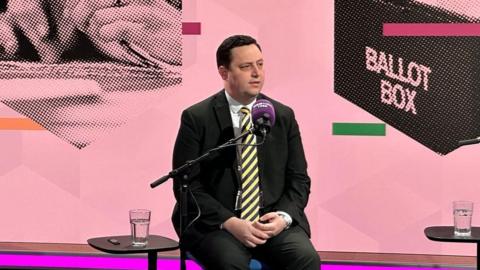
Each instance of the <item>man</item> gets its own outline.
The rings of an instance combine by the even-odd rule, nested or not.
[[[310,180],[306,171],[306,164],[298,126],[292,110],[288,107],[265,96],[260,94],[264,81],[264,62],[260,46],[252,37],[239,35],[227,38],[217,49],[217,67],[224,84],[224,90],[184,111],[174,150],[173,166],[177,167],[190,160],[240,134],[245,125],[251,125],[250,111],[254,102],[258,99],[267,99],[272,102],[276,113],[276,121],[263,144],[256,146],[252,145],[261,142],[261,138],[251,138],[241,146],[226,149],[210,159],[193,168],[189,174],[190,186],[194,199],[190,198],[189,212],[189,224],[182,236],[182,245],[207,269],[248,269],[248,263],[252,256],[266,263],[273,269],[320,269],[320,259],[309,239],[310,232],[309,225],[304,213],[310,191]],[[172,218],[175,228],[179,232],[179,213],[176,207]],[[174,180],[174,189],[177,199],[180,185],[178,178]],[[197,220],[197,208],[193,201],[197,201],[200,214]]]

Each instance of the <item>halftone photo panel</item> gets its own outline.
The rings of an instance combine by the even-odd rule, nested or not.
[[[182,81],[182,0],[158,0],[152,1],[118,0],[105,1],[53,0],[32,1],[6,0],[0,3],[0,101],[21,114],[31,119],[49,131],[80,149],[89,145],[112,130],[117,128],[164,101],[166,96],[179,87]]]

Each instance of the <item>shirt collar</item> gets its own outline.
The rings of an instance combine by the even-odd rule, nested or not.
[[[225,91],[226,97],[229,105],[230,111],[235,114],[238,114],[240,110],[243,107],[247,107],[251,112],[252,107],[256,100],[256,98],[250,103],[246,105],[244,105],[237,101],[232,97],[229,94],[225,89]]]

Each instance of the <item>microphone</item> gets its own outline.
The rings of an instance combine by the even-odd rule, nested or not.
[[[254,127],[254,133],[264,136],[269,133],[271,128],[275,122],[275,112],[274,108],[272,104],[269,100],[263,99],[258,99],[252,107],[252,120]]]
[[[462,140],[458,142],[458,145],[461,146],[473,144],[477,144],[480,143],[480,137],[477,137],[477,138],[465,140]]]

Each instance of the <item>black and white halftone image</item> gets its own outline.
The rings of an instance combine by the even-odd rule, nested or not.
[[[80,148],[87,146],[108,131],[121,125],[153,105],[181,84],[182,46],[181,0],[2,0],[0,4],[0,101],[22,114],[30,118],[61,138]]]
[[[437,153],[444,155],[459,147],[458,141],[479,137],[480,133],[480,70],[479,66],[480,52],[480,37],[470,36],[383,36],[383,23],[478,23],[480,19],[480,2],[472,0],[361,0],[356,1],[342,0],[335,0],[335,93],[343,97]]]

